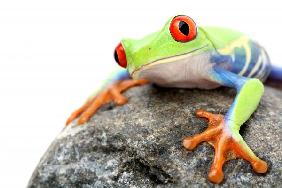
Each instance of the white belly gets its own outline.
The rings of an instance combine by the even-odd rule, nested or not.
[[[172,58],[168,59],[158,61],[153,63],[138,70],[138,78],[147,79],[156,84],[165,87],[191,88],[212,89],[221,86],[211,80],[209,76],[210,76],[209,72],[213,65],[209,63],[210,55],[208,53],[204,54],[191,56],[183,55],[184,56],[173,59]]]

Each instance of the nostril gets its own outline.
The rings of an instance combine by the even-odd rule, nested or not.
[[[121,43],[119,43],[117,47],[115,49],[114,53],[114,57],[116,61],[121,67],[126,68],[127,66],[126,55],[123,47]]]

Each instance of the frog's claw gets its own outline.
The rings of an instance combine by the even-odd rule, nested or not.
[[[196,146],[202,142],[206,141],[210,143],[214,147],[215,151],[215,156],[210,170],[208,175],[208,179],[212,182],[219,183],[223,180],[224,176],[222,169],[225,162],[231,159],[238,158],[242,158],[250,162],[255,172],[260,173],[265,173],[268,167],[266,162],[258,158],[251,150],[240,135],[236,133],[232,133],[227,127],[223,116],[218,114],[212,114],[203,110],[198,110],[196,113],[197,117],[205,118],[208,119],[209,123],[207,130],[200,134],[196,135],[192,137],[188,137],[183,140],[183,144],[185,148],[189,150],[193,150]]]
[[[71,122],[77,118],[79,118],[77,122],[78,126],[88,121],[96,112],[101,106],[111,101],[113,101],[118,105],[122,105],[126,103],[127,103],[127,98],[122,95],[122,91],[123,92],[132,87],[149,83],[147,80],[141,79],[139,80],[124,80],[116,82],[111,85],[105,90],[100,93],[96,96],[90,99],[82,106],[71,114],[71,116],[67,119],[66,124],[66,126],[70,124]]]

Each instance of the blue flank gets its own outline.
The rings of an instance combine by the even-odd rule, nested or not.
[[[217,66],[229,71],[238,75],[240,73],[245,77],[257,78],[263,81],[266,79],[269,74],[271,70],[271,68],[270,61],[265,50],[256,43],[252,41],[248,41],[248,47],[251,52],[251,58],[250,62],[246,62],[247,60],[247,53],[246,55],[247,48],[246,50],[242,44],[242,47],[236,47],[233,49],[233,53],[229,55],[224,55],[217,53],[213,54],[211,58],[211,62],[217,64]],[[248,63],[247,69],[245,71],[241,72],[244,68],[246,63]],[[258,61],[260,57],[264,61]],[[256,68],[258,69],[254,72],[251,72]],[[256,64],[261,63],[260,66]]]
[[[235,48],[234,51],[235,56],[234,57],[234,61],[230,63],[232,63],[231,69],[230,71],[234,73],[239,74],[239,73],[243,68],[246,62],[246,55],[245,51],[246,52],[244,48],[242,47],[240,48]]]
[[[257,70],[254,74],[254,77],[259,77],[259,73],[261,69],[262,71],[264,64],[262,63],[259,67],[258,72]]]
[[[246,76],[247,77],[251,72],[255,66],[258,62],[261,51],[262,50],[260,46],[259,47],[256,43],[252,42],[249,42],[249,44],[251,48],[251,61],[247,70],[243,75],[244,76]],[[257,70],[261,70],[260,68]],[[261,67],[263,64],[262,62]]]
[[[222,55],[217,53],[213,53],[215,54],[212,54],[210,62],[211,61],[212,63],[216,63],[218,65],[216,66],[222,67],[226,67],[226,65],[231,64],[232,60],[232,57],[229,55]],[[228,67],[230,67],[229,65]]]

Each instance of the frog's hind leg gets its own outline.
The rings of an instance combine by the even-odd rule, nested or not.
[[[78,118],[77,124],[80,125],[88,121],[97,111],[103,105],[112,101],[116,104],[118,105],[122,105],[126,103],[127,101],[126,97],[124,97],[121,93],[135,86],[147,84],[149,82],[146,80],[133,80],[128,78],[124,79],[124,77],[118,77],[118,79],[111,80],[107,87],[96,95],[92,97],[83,105],[78,109],[71,114],[66,123],[66,125],[69,125],[74,119]]]
[[[255,172],[260,173],[265,173],[268,167],[267,163],[257,157],[245,142],[239,132],[241,124],[242,125],[249,119],[251,115],[256,109],[263,94],[264,89],[262,83],[257,79],[251,79],[242,77],[221,69],[216,69],[213,74],[215,81],[222,85],[236,88],[238,94],[237,95],[231,107],[225,116],[217,114],[212,114],[202,110],[196,112],[197,116],[208,119],[209,123],[207,130],[200,134],[190,137],[185,138],[183,142],[184,147],[190,150],[194,149],[199,144],[206,141],[213,145],[215,152],[215,156],[208,176],[209,180],[215,183],[219,183],[223,180],[224,176],[222,169],[225,162],[230,159],[238,158],[242,158],[250,162]]]

